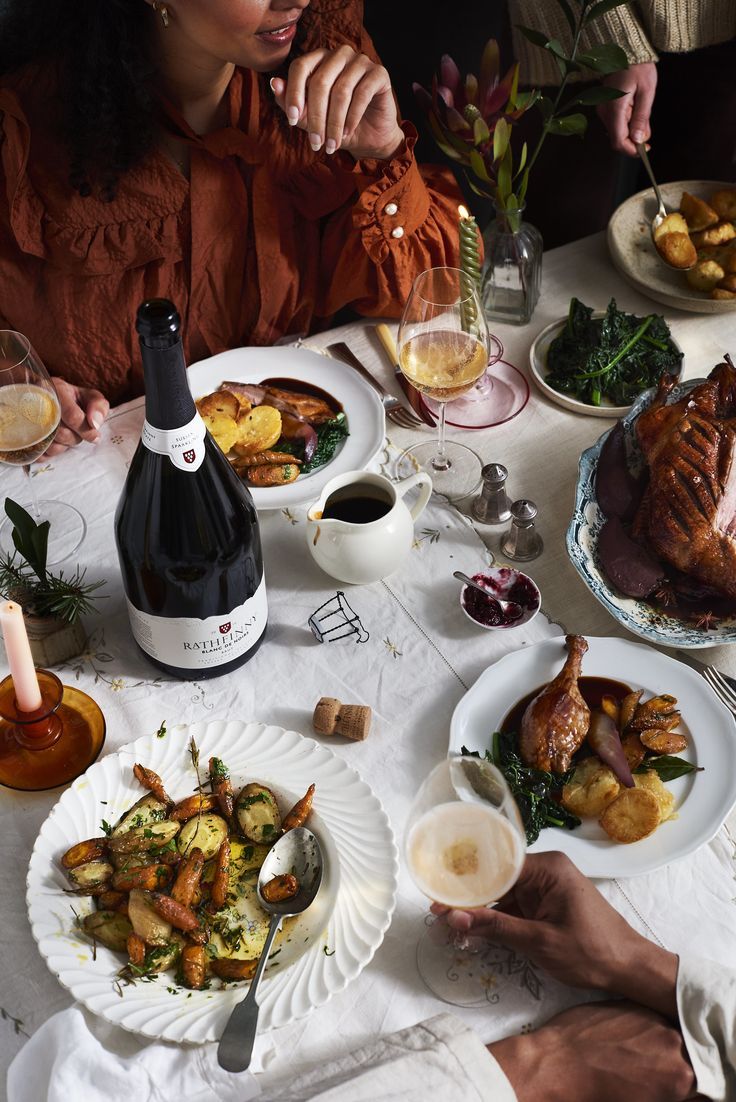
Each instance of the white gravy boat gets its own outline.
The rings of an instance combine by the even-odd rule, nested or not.
[[[347,583],[364,584],[379,580],[396,570],[408,554],[412,546],[414,523],[428,503],[432,490],[431,480],[425,472],[418,472],[396,484],[381,475],[354,470],[335,477],[326,484],[319,499],[307,509],[307,546],[317,565],[333,578]],[[403,500],[406,493],[415,486],[421,487],[418,499],[410,510]]]

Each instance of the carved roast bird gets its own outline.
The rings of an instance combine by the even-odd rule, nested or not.
[[[588,649],[587,641],[581,636],[569,635],[565,639],[568,655],[561,671],[528,705],[521,721],[520,744],[521,755],[526,764],[548,772],[563,773],[569,769],[572,758],[585,739],[590,724],[590,711],[581,694],[578,685],[583,656]]]
[[[685,574],[736,599],[736,371],[727,356],[728,362],[717,365],[706,380],[679,401],[669,405],[664,404],[674,382],[671,378],[664,379],[652,406],[637,418],[636,434],[649,470],[649,484],[634,523],[634,536],[646,539],[656,554]]]

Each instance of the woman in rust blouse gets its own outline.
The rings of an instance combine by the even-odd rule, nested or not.
[[[451,178],[437,168],[419,171],[412,152],[416,132],[398,121],[390,81],[363,29],[361,0],[74,0],[7,0],[0,22],[0,239],[0,326],[26,333],[58,382],[64,423],[56,447],[94,439],[109,405],[140,394],[142,380],[133,327],[134,310],[145,297],[172,297],[184,317],[188,361],[246,344],[268,345],[289,334],[303,334],[348,304],[363,314],[397,316],[419,270],[457,260],[457,198]]]

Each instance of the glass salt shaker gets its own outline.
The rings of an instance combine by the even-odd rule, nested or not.
[[[537,515],[537,507],[533,502],[527,499],[519,499],[512,504],[511,509],[512,523],[510,528],[503,536],[501,542],[501,551],[509,559],[515,561],[529,561],[539,556],[543,549],[543,541],[535,526],[535,519]]]
[[[476,497],[472,504],[472,512],[475,519],[482,523],[495,524],[507,521],[511,515],[508,498],[505,487],[508,471],[501,463],[491,463],[483,466],[481,473],[482,483],[481,493]]]

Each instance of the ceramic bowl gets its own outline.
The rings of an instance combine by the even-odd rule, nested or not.
[[[516,600],[524,610],[521,617],[509,623],[493,625],[482,623],[473,613],[474,591],[467,585],[462,586],[459,598],[461,610],[474,625],[484,630],[495,631],[509,631],[526,625],[536,616],[541,606],[541,595],[538,586],[528,575],[512,567],[503,566],[499,567],[486,567],[483,571],[472,575],[474,580],[488,589],[490,596],[503,600]],[[478,600],[483,601],[481,595],[477,594]]]

